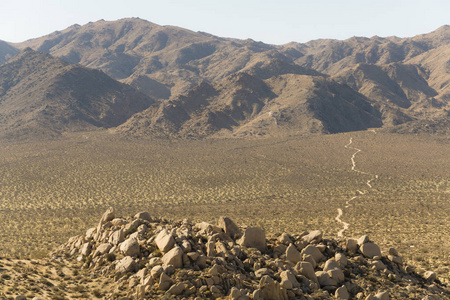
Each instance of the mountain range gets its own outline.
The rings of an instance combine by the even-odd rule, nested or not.
[[[115,133],[138,136],[204,137],[209,136],[268,136],[288,134],[333,133],[380,127],[399,132],[448,132],[450,88],[450,26],[443,26],[433,32],[409,38],[354,37],[343,41],[333,40],[317,40],[302,44],[293,42],[285,45],[271,45],[256,41],[225,38],[172,26],[162,26],[140,19],[123,19],[111,22],[102,20],[84,25],[74,25],[62,31],[16,44],[0,41],[0,135],[47,134],[57,135],[68,131],[91,130],[110,128]]]

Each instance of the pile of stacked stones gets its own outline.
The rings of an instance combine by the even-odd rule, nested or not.
[[[388,255],[383,256],[378,245],[369,240],[368,236],[343,241],[324,239],[320,230],[293,235],[282,233],[267,240],[264,230],[254,227],[240,228],[228,217],[220,217],[216,226],[205,222],[192,224],[187,220],[176,222],[154,218],[147,212],[140,212],[132,218],[117,218],[114,209],[110,208],[102,217],[97,227],[89,229],[85,234],[73,237],[53,255],[77,260],[93,271],[104,276],[113,276],[118,288],[107,297],[113,297],[125,291],[125,299],[153,299],[165,294],[181,299],[305,299],[392,299],[409,298],[413,295],[413,299],[444,299],[449,296],[447,288],[436,278],[436,273],[428,272],[419,277],[410,266],[405,265],[401,257],[394,248],[388,249]]]

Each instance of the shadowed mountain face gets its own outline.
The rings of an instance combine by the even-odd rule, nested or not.
[[[19,50],[17,49],[5,42],[0,40],[0,65],[4,63],[19,53]]]
[[[372,107],[367,98],[348,87],[323,76],[298,75],[294,74],[274,76],[264,81],[246,73],[238,73],[229,76],[217,83],[212,85],[204,82],[187,93],[162,104],[158,108],[152,107],[135,115],[128,121],[118,128],[119,132],[136,135],[149,134],[161,134],[175,136],[205,136],[214,134],[218,135],[230,133],[236,136],[253,136],[308,133],[331,133],[358,130],[381,126],[380,113]]]
[[[449,57],[450,26],[444,26],[431,33],[408,38],[354,37],[344,41],[330,40],[316,40],[304,44],[294,43],[278,46],[253,41],[224,38],[171,26],[162,26],[139,19],[123,19],[112,22],[100,21],[82,26],[74,25],[62,31],[14,45],[20,49],[30,47],[40,52],[47,52],[66,61],[101,70],[110,76],[159,101],[150,107],[145,105],[135,109],[121,108],[127,112],[140,112],[129,119],[124,114],[114,122],[103,123],[89,122],[97,126],[108,127],[121,125],[116,131],[133,135],[162,134],[179,136],[236,135],[272,135],[319,132],[330,133],[365,129],[369,127],[392,126],[445,118],[449,110],[450,86]],[[0,59],[6,60],[17,50],[10,45],[0,43]],[[93,115],[100,114],[94,110]]]
[[[23,133],[36,134],[40,133],[53,134],[68,131],[94,129],[98,127],[108,128],[116,126],[127,120],[131,115],[148,107],[154,102],[151,98],[134,90],[130,87],[112,79],[101,71],[89,69],[78,65],[72,65],[46,54],[36,52],[28,48],[4,65],[0,66],[0,129],[2,133],[25,134]]]

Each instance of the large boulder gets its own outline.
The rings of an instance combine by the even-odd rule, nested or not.
[[[140,219],[148,221],[152,221],[152,219],[149,213],[150,212],[145,211],[137,213],[134,217],[136,219]]]
[[[374,243],[370,242],[366,242],[360,246],[360,250],[363,255],[369,258],[377,257],[381,257],[381,251],[379,247],[379,246]]]
[[[306,235],[302,237],[303,240],[308,243],[315,242],[319,243],[322,239],[323,234],[322,231],[318,230],[315,230]]]
[[[296,270],[298,274],[302,275],[311,280],[317,283],[318,283],[317,277],[315,273],[314,269],[311,263],[303,261],[296,263],[295,270]]]
[[[140,247],[137,238],[133,237],[126,240],[120,245],[120,251],[126,256],[136,256],[140,255]]]
[[[99,222],[97,229],[97,231],[98,233],[101,229],[102,225],[114,219],[115,217],[115,209],[112,207],[110,207],[103,215]]]
[[[301,253],[303,255],[310,255],[314,258],[315,262],[319,262],[323,260],[325,258],[324,256],[316,246],[313,245],[309,245],[303,249]]]
[[[128,256],[122,258],[117,264],[115,268],[117,273],[124,273],[133,272],[137,270],[138,266],[137,264],[132,257]]]
[[[286,252],[286,260],[293,262],[294,264],[302,260],[302,256],[295,246],[292,244],[291,244],[287,247]]]
[[[155,239],[155,242],[160,251],[165,253],[169,251],[173,248],[175,244],[175,240],[171,234],[165,229],[163,229],[157,236]]]
[[[287,300],[288,298],[287,293],[285,289],[281,288],[280,283],[276,281],[269,276],[267,275],[266,275],[261,278],[259,285],[261,292],[261,298],[263,299],[280,300]]]
[[[233,238],[236,236],[241,234],[241,232],[238,227],[231,219],[227,217],[221,216],[218,221],[218,226],[227,234],[231,237]]]
[[[243,235],[242,238],[237,241],[238,244],[249,248],[255,248],[259,250],[264,253],[267,250],[265,233],[262,229],[255,227],[250,227],[245,230]]]
[[[164,266],[168,266],[171,265],[175,267],[176,268],[181,268],[183,265],[183,256],[184,252],[181,248],[177,246],[172,249],[163,256],[161,260],[162,260]]]

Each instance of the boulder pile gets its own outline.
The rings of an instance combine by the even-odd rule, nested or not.
[[[430,272],[420,275],[407,265],[395,249],[391,248],[384,252],[367,236],[346,240],[326,239],[320,230],[295,234],[283,233],[267,237],[263,229],[252,227],[239,227],[228,217],[220,217],[216,225],[204,222],[194,224],[186,220],[174,222],[153,217],[147,212],[141,212],[130,218],[117,217],[112,207],[102,217],[97,227],[91,228],[84,234],[73,237],[52,255],[57,259],[76,259],[97,275],[113,277],[118,287],[106,296],[110,299],[154,299],[164,295],[178,299],[281,299],[411,299],[446,299],[450,297],[448,288],[437,279],[435,273]]]

